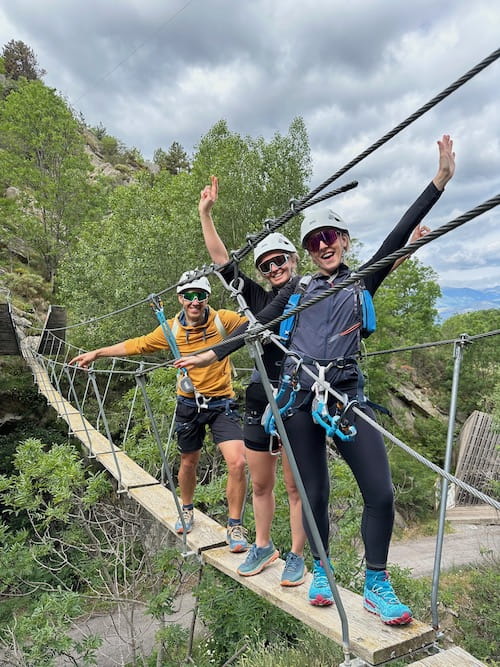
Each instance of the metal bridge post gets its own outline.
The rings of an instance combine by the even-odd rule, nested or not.
[[[464,346],[471,343],[469,335],[464,332],[455,342],[453,352],[454,360],[454,364],[447,434],[445,457],[443,469],[448,474],[450,469],[453,446],[459,378]],[[448,478],[442,477],[438,527],[433,572],[431,598],[432,624],[434,629],[438,630],[439,626],[438,605],[438,592],[445,521],[448,487]]]

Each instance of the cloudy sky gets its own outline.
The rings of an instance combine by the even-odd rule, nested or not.
[[[269,139],[277,131],[285,133],[294,117],[303,117],[309,134],[314,170],[311,187],[319,184],[500,46],[500,3],[496,0],[415,0],[411,2],[380,0],[173,0],[0,0],[0,44],[21,39],[35,51],[39,65],[47,71],[44,81],[61,92],[90,125],[103,124],[107,131],[150,159],[155,149],[179,141],[190,154],[202,136],[223,117],[232,131]],[[437,140],[444,132],[453,135],[457,157],[457,173],[426,221],[434,228],[500,193],[500,58],[335,183],[359,180],[359,188],[334,200],[334,208],[349,222],[354,235],[364,242],[363,255],[368,257],[408,205],[433,176],[437,165]],[[422,249],[417,256],[437,271],[442,285],[484,288],[500,284],[500,211],[498,207]]]

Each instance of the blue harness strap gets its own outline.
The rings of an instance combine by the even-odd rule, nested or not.
[[[149,295],[150,304],[157,318],[167,342],[175,359],[179,359],[181,355],[177,345],[175,336],[172,330],[169,326],[164,313],[163,302],[157,295],[153,294]],[[193,393],[195,389],[186,369],[179,369],[177,375],[180,376],[179,385],[182,390],[186,393]]]

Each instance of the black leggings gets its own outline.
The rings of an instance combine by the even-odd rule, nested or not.
[[[355,415],[357,435],[353,442],[345,442],[335,439],[337,448],[353,473],[362,495],[364,503],[361,525],[361,532],[364,544],[367,567],[374,569],[385,569],[394,520],[394,499],[392,483],[387,455],[382,435],[362,418]],[[329,527],[328,510],[330,483],[328,472],[325,433],[324,429],[313,422],[310,410],[300,408],[295,414],[285,420],[285,427],[326,553],[329,553]],[[304,525],[314,558],[320,557],[312,539],[310,530],[304,515]],[[367,415],[374,419],[373,411],[368,407],[363,407]]]

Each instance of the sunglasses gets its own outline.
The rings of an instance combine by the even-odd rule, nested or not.
[[[274,266],[275,270],[285,265],[289,260],[289,255],[284,253],[276,256],[268,260],[264,261],[257,266],[258,270],[264,275],[269,275],[272,271],[272,267]]]
[[[325,245],[329,246],[336,242],[340,235],[339,231],[333,228],[326,228],[311,234],[304,240],[304,246],[308,252],[318,252],[320,245],[322,241]]]
[[[182,298],[187,301],[192,302],[196,300],[200,302],[208,299],[208,293],[204,291],[186,291],[181,294]]]

